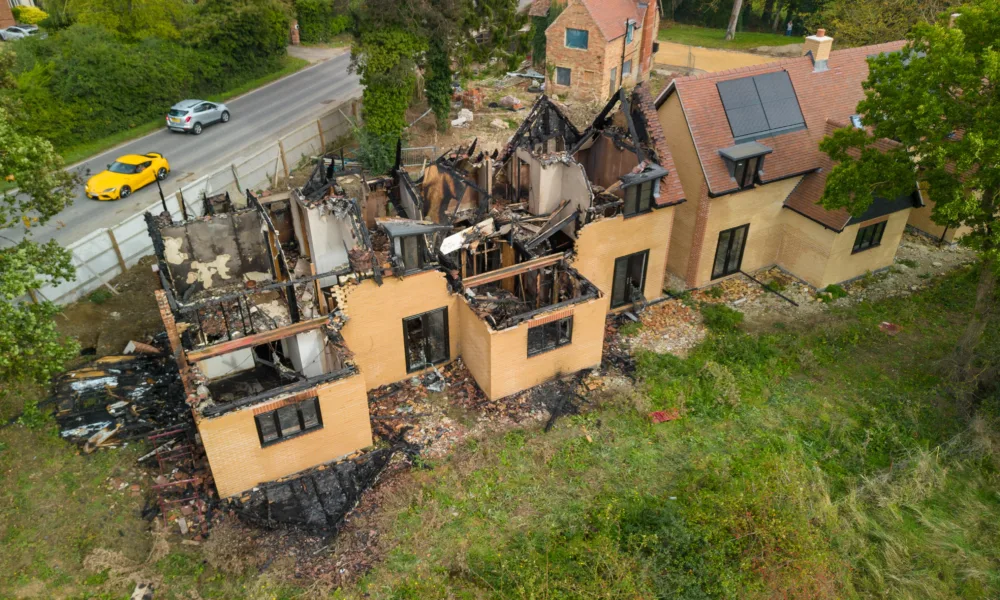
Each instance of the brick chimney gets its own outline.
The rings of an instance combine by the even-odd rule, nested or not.
[[[834,38],[826,36],[826,29],[819,28],[814,35],[808,36],[805,40],[803,47],[803,55],[811,54],[812,60],[814,64],[814,72],[822,72],[827,70],[827,64],[832,48]]]

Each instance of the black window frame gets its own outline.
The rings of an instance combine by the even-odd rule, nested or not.
[[[731,171],[731,176],[736,182],[738,189],[751,189],[760,182],[759,176],[762,169],[764,155],[753,156],[737,161],[730,161]]]
[[[749,223],[735,227],[720,231],[717,240],[716,252],[713,255],[711,280],[719,279],[740,272],[749,234]],[[745,230],[742,243],[740,249],[739,256],[734,269],[729,269],[729,265],[735,237],[735,233],[741,229]],[[717,273],[716,266],[718,259],[720,245],[723,237],[726,233],[730,233],[729,239],[727,244],[726,259],[723,264],[723,268],[721,273]]]
[[[573,314],[566,317],[542,324],[529,327],[527,339],[527,357],[533,357],[572,344],[573,326]],[[532,347],[533,337],[535,342],[535,348]],[[565,328],[566,335],[561,335]],[[541,344],[537,344],[540,336]],[[552,344],[547,344],[550,339]]]
[[[564,36],[564,44],[566,48],[584,50],[589,50],[589,30],[583,29],[571,28],[567,27]],[[570,45],[570,31],[577,32],[583,32],[585,35],[584,46],[578,46]]]
[[[572,69],[568,67],[556,67],[556,73],[555,71],[556,81],[556,85],[571,86],[572,84]],[[561,83],[560,73],[565,73],[567,83]]]
[[[653,210],[655,203],[653,197],[656,185],[656,180],[652,179],[624,187],[625,196],[623,206],[623,216],[627,218],[647,213]],[[630,193],[635,194],[630,199]]]
[[[852,251],[852,255],[881,246],[882,241],[888,220],[888,219],[863,227],[859,228]]]
[[[323,428],[323,421],[319,403],[318,396],[313,396],[293,403],[284,405],[270,411],[254,415],[254,420],[260,444],[262,448],[286,441]],[[288,408],[295,408],[298,421],[299,428],[284,435],[280,422],[278,413],[283,410],[287,413]],[[266,420],[270,420],[277,435],[274,439],[265,440],[262,425]],[[314,410],[316,421],[314,425],[307,427],[303,409],[309,403]]]
[[[631,303],[631,299],[626,295],[621,302],[615,302],[615,289],[617,281],[616,273],[618,272],[618,266],[620,262],[626,261],[625,273],[626,279],[628,276],[628,262],[634,258],[641,256],[643,261],[640,290],[644,293],[648,271],[650,249],[641,251],[619,257],[615,259],[612,276],[612,284],[610,298],[610,308],[614,309],[626,306]],[[627,280],[623,283],[627,285]]]
[[[442,307],[407,317],[402,319],[403,342],[404,348],[404,357],[408,374],[447,362],[451,359],[450,352],[450,337],[448,307]],[[434,313],[443,313],[443,331],[445,355],[437,360],[426,360],[426,349],[428,341],[425,335],[424,344],[424,354],[426,362],[418,365],[413,364],[407,328],[407,324],[416,319],[421,319],[421,326],[426,332],[430,329],[428,320]]]

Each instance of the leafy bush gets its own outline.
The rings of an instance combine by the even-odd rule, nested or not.
[[[15,21],[18,23],[36,25],[45,20],[49,15],[44,11],[39,8],[32,6],[15,6],[11,8]]]
[[[711,330],[721,332],[737,330],[743,322],[744,314],[723,304],[716,304],[704,303],[701,307],[701,311],[705,325]]]
[[[847,296],[848,295],[845,289],[840,284],[831,284],[819,292],[818,296],[824,301],[828,303]]]
[[[300,38],[303,43],[312,43],[327,42],[348,29],[351,24],[350,16],[346,14],[334,14],[335,9],[331,0],[295,0],[294,5],[295,13],[300,29]]]

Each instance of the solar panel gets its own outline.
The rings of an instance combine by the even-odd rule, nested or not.
[[[780,71],[756,76],[719,82],[717,86],[736,143],[740,143],[755,140],[805,128],[805,122],[787,71]]]

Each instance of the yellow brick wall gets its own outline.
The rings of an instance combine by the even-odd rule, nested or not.
[[[488,325],[473,312],[466,301],[462,300],[456,303],[459,319],[461,323],[461,344],[463,361],[486,395],[491,398],[491,345]]]
[[[778,254],[778,264],[801,279],[817,287],[825,287],[820,285],[825,279],[825,274],[837,233],[789,209],[784,209],[782,217],[783,234]]]
[[[934,202],[929,198],[927,194],[923,194],[925,206],[923,207],[912,209],[908,220],[908,224],[915,228],[936,238],[941,239],[943,233],[944,241],[950,243],[956,241],[971,230],[967,227],[949,228],[939,225],[932,220],[931,215],[934,206]]]
[[[603,299],[606,310],[609,305],[613,282],[614,264],[617,258],[649,249],[649,255],[644,294],[649,301],[662,295],[664,273],[668,255],[668,247],[674,216],[675,207],[667,207],[642,215],[626,219],[622,216],[595,221],[583,227],[579,232],[573,266],[605,295]]]
[[[675,163],[676,175],[680,178],[686,201],[675,208],[674,222],[671,231],[670,246],[667,268],[670,272],[682,278],[686,277],[699,205],[703,193],[704,179],[700,163],[678,96],[674,93],[657,110],[667,143]]]
[[[402,319],[444,307],[448,307],[449,327],[450,359],[459,356],[461,331],[455,296],[448,291],[445,275],[437,270],[431,270],[401,278],[385,276],[382,287],[370,279],[348,288],[346,310],[349,320],[342,330],[342,334],[365,380],[367,387],[371,389],[412,376],[406,369]]]
[[[364,379],[360,374],[349,377],[318,386],[309,392],[296,394],[299,399],[318,394],[323,427],[266,447],[261,448],[254,418],[254,409],[280,403],[280,398],[225,413],[213,418],[200,417],[196,422],[212,471],[219,495],[223,498],[238,494],[259,484],[292,474],[324,462],[331,461],[373,444]]]
[[[721,231],[749,223],[748,236],[741,269],[749,271],[776,263],[783,230],[781,220],[784,201],[801,178],[796,177],[760,186],[754,189],[709,199],[710,209],[700,255],[692,258],[698,261],[696,280],[692,284],[694,288],[710,284],[713,263]]]
[[[823,280],[816,287],[822,287],[834,283],[838,283],[864,275],[867,271],[875,271],[892,265],[908,219],[911,208],[890,215],[880,245],[852,255],[852,250],[859,228],[884,220],[884,217],[848,226],[843,232],[837,235],[831,250],[830,259]]]
[[[488,332],[491,362],[489,385],[483,387],[490,399],[499,399],[547,381],[557,376],[597,366],[601,363],[607,301],[603,297],[572,306],[574,321],[571,344],[531,357],[527,357],[527,337],[530,324],[545,318],[545,314],[512,328]]]

